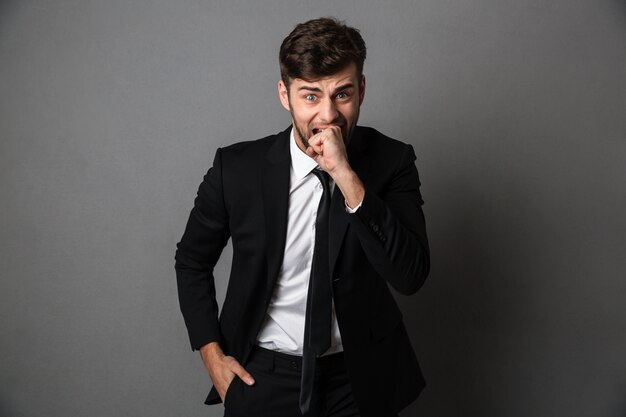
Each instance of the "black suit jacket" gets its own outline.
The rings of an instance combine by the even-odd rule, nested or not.
[[[389,289],[389,285],[402,294],[412,294],[420,288],[429,271],[429,253],[414,153],[411,146],[389,138],[370,128],[356,127],[348,148],[348,157],[351,165],[362,181],[366,190],[362,205],[354,215],[344,210],[344,198],[337,187],[333,194],[330,218],[330,262],[335,308],[353,393],[363,416],[380,417],[400,410],[418,397],[424,382],[402,320],[401,313]],[[210,342],[219,341],[223,350],[245,364],[265,316],[282,261],[286,235],[290,170],[289,129],[283,132],[256,141],[239,143],[217,150],[213,166],[201,184],[183,236],[176,251],[176,269],[180,304],[193,350]],[[214,284],[213,269],[230,237],[233,250],[231,273],[219,320]],[[218,403],[220,399],[214,388],[207,399],[207,404]]]

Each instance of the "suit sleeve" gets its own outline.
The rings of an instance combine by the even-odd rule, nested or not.
[[[230,236],[227,211],[223,198],[221,152],[218,148],[212,168],[208,172],[200,186],[181,241],[176,245],[175,266],[180,307],[188,332],[192,349],[198,349],[207,343],[220,340],[220,329],[218,319],[218,307],[216,299],[213,270]]]
[[[402,294],[409,295],[415,293],[422,285],[430,271],[429,247],[426,232],[424,216],[422,209],[423,202],[419,189],[420,183],[418,173],[414,163],[416,158],[412,146],[407,144],[398,166],[387,186],[377,194],[366,188],[364,200],[355,214],[349,215],[353,226],[369,261],[380,275],[395,289]]]

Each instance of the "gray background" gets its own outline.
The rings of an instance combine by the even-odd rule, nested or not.
[[[176,297],[173,257],[197,188],[218,146],[277,132],[290,123],[276,96],[278,45],[298,21],[333,14],[360,28],[370,50],[365,69],[369,84],[360,122],[415,145],[433,254],[432,276],[417,297],[398,298],[429,384],[422,397],[401,416],[537,417],[626,415],[626,13],[626,3],[616,0],[494,0],[302,1],[100,0],[0,1],[0,416],[219,416],[222,406],[209,408],[201,404],[211,384],[197,354],[191,352]],[[229,250],[217,268],[219,294],[223,294],[230,261]]]

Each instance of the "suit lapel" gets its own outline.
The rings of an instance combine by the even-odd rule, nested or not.
[[[273,288],[283,259],[287,228],[290,169],[289,137],[290,128],[278,135],[265,157],[265,168],[262,172],[262,185],[263,207],[265,218],[265,240],[267,256],[268,278],[269,289]]]

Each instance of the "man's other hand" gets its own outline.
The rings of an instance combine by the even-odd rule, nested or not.
[[[234,357],[225,355],[217,342],[212,342],[200,348],[200,353],[203,361],[213,383],[223,403],[224,402],[226,393],[235,376],[239,377],[242,380],[248,385],[253,385],[255,382],[253,378],[245,369]]]

